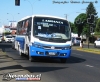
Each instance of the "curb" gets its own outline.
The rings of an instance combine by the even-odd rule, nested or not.
[[[87,50],[81,49],[77,49],[75,50],[82,51],[92,53],[100,55],[100,51],[98,50]]]

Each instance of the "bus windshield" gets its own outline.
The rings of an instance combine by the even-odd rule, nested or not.
[[[65,42],[71,39],[71,35],[70,28],[67,21],[65,20],[58,19],[54,18],[40,17],[36,17],[35,16],[34,21],[33,36],[34,36],[42,40],[47,40],[51,41],[49,40],[56,41],[62,41],[60,42],[65,41]]]

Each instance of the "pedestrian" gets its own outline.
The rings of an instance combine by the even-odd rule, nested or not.
[[[81,39],[80,43],[80,47],[83,48],[83,39]]]

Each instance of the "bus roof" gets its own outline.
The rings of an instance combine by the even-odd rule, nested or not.
[[[23,18],[20,20],[18,21],[21,21],[31,17],[37,17],[35,16],[40,17],[49,17],[56,18],[64,20],[66,20],[66,19],[61,17],[48,15],[33,15],[31,16],[27,16]]]

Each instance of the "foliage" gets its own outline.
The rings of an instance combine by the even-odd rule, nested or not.
[[[96,25],[95,32],[100,34],[100,18],[99,18]]]
[[[8,35],[12,33],[9,32],[4,32],[3,35]]]
[[[90,15],[93,14],[94,14],[95,18],[94,21],[95,21],[93,25],[91,26],[95,28],[93,29],[95,29],[97,21],[97,17],[98,18],[96,10],[92,2],[91,1],[86,9],[86,12],[87,18],[90,18]],[[87,33],[88,31],[87,35],[89,32],[89,26],[87,26],[87,31],[88,29]]]
[[[77,33],[77,29],[74,24],[75,23],[69,22],[70,24],[71,30],[73,33]]]
[[[88,23],[87,25],[87,18],[90,18],[90,14],[94,14],[95,16],[95,21],[94,19],[95,22],[96,23],[91,26],[95,28],[96,26],[98,16],[97,18],[96,14],[97,16],[96,10],[92,2],[91,1],[86,9],[86,13],[82,13],[77,16],[74,21],[75,27],[77,27],[77,32],[79,37],[81,34],[86,34],[86,36],[90,36],[90,31],[89,33],[90,29],[89,30],[90,26]],[[81,24],[77,24],[76,21],[79,19],[81,19]]]
[[[87,32],[86,31],[86,30],[85,26],[86,28],[86,14],[84,13],[79,14],[77,17],[76,17],[74,21],[75,27],[77,27],[78,32],[77,30],[78,36],[79,36],[83,33]],[[81,19],[81,23],[79,24],[77,24],[77,22],[80,18]],[[85,28],[85,29],[84,29],[84,28]]]
[[[90,14],[98,15],[97,14],[97,13],[95,8],[92,2],[91,1],[86,9],[87,18],[88,18]]]

